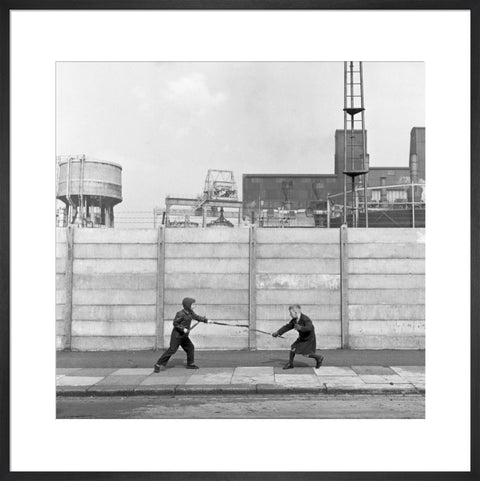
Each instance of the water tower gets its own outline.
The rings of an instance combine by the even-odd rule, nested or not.
[[[57,172],[56,197],[66,205],[63,226],[73,224],[83,227],[114,227],[114,206],[122,201],[122,167],[115,163],[89,158],[84,155],[57,156]]]

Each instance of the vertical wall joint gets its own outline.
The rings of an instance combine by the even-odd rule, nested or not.
[[[348,293],[349,286],[348,277],[348,232],[347,225],[345,224],[340,227],[340,262],[341,294],[341,345],[342,349],[350,349],[349,340],[349,321],[348,304],[349,306]]]
[[[165,281],[165,229],[163,225],[158,227],[157,246],[157,260],[156,285],[157,289],[156,296],[156,324],[155,349],[156,350],[164,347],[164,303]]]
[[[254,226],[251,226],[249,230],[249,335],[248,344],[249,350],[256,350],[256,332],[253,330],[256,329],[256,230]]]
[[[69,225],[66,232],[67,246],[67,252],[65,274],[65,299],[64,316],[65,350],[71,350],[72,346],[72,322],[73,300],[73,273],[74,251],[74,236],[75,228],[73,225]]]

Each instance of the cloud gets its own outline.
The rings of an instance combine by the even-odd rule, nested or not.
[[[190,114],[194,114],[203,115],[207,113],[212,109],[217,107],[224,103],[227,97],[226,93],[221,91],[217,92],[212,92],[208,86],[206,76],[202,73],[194,72],[192,74],[173,80],[167,82],[164,94],[165,98],[181,107],[189,110]]]

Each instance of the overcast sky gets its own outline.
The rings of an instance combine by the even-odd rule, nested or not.
[[[119,163],[123,166],[123,202],[116,211],[150,211],[155,206],[164,206],[165,195],[194,196],[201,194],[208,168],[233,170],[239,187],[243,173],[334,173],[334,131],[343,128],[343,62],[135,62],[65,63],[57,63],[57,154],[81,154]],[[425,126],[424,64],[405,62],[372,63],[364,62],[365,115],[371,166],[408,166],[410,129],[415,126]]]

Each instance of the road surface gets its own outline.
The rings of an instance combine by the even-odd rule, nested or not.
[[[364,419],[425,418],[425,396],[416,394],[402,395],[296,395],[268,395],[243,396],[231,395],[223,396],[185,396],[169,397],[165,396],[93,397],[57,397],[57,418],[86,418],[109,419],[131,418],[135,419],[184,418],[299,418]]]

